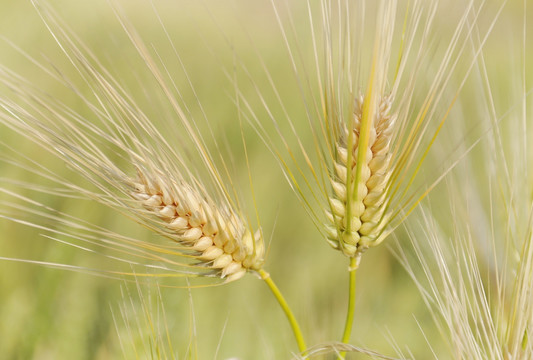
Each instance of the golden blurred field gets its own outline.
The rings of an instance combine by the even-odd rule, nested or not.
[[[253,87],[265,89],[265,99],[281,119],[283,111],[271,90],[260,59],[278,86],[286,108],[300,128],[299,138],[305,146],[313,147],[311,134],[306,133],[306,108],[270,1],[116,1],[145,43],[151,45],[164,62],[199,128],[214,130],[211,138],[221,144],[247,211],[254,212],[240,131],[246,142],[257,207],[267,239],[268,253],[266,266],[292,306],[310,345],[339,340],[344,322],[347,293],[347,259],[331,249],[318,232],[285,179],[276,160],[247,122],[241,118],[234,97],[236,84],[260,117],[267,118]],[[0,359],[134,359],[170,358],[183,359],[288,359],[296,352],[292,334],[283,314],[265,285],[251,275],[228,285],[194,289],[162,288],[160,301],[157,286],[140,285],[141,297],[135,284],[119,280],[3,259],[0,264]],[[490,88],[504,140],[518,136],[531,139],[531,90],[533,82],[533,4],[529,4],[525,15],[522,1],[508,1],[485,44],[483,56],[490,83],[487,87],[478,67],[472,71],[421,172],[431,179],[449,152],[459,163],[422,204],[431,210],[445,233],[454,235],[453,221],[470,221],[475,228],[480,217],[452,217],[449,198],[468,199],[470,187],[489,192],[485,170],[491,167],[484,141],[490,136],[486,88]],[[448,351],[415,285],[391,251],[396,240],[392,238],[384,244],[364,254],[358,276],[356,317],[351,344],[397,357],[396,346],[410,359],[447,359]],[[160,107],[154,83],[117,20],[110,2],[99,0],[88,2],[50,0],[50,4],[68,29],[83,42],[138,103],[173,144],[187,143],[178,125],[174,128],[169,109]],[[75,80],[82,91],[90,92],[61,52],[30,1],[3,0],[0,5],[0,64],[26,77],[38,88],[75,109],[80,103],[70,90],[51,81],[24,54]],[[26,184],[51,185],[9,160],[30,164],[24,156],[85,187],[86,180],[51,154],[0,124],[0,141],[5,152],[0,157],[0,187],[30,197],[54,209],[120,233],[150,240],[149,231],[96,202],[61,197],[29,190]],[[5,216],[53,227],[54,223],[22,211],[1,210],[13,197],[0,193],[0,257],[73,265],[96,269],[108,265],[110,260],[45,237],[49,233],[8,220]],[[311,53],[305,3],[279,1],[281,20],[288,25],[290,12],[299,55]],[[407,232],[400,226],[393,236],[411,252]],[[414,229],[423,221],[419,211],[412,212],[406,224]],[[520,117],[524,108],[527,114],[521,132],[513,128],[513,115]],[[521,176],[520,163],[509,160],[512,178]],[[495,14],[500,2],[492,0],[483,14]],[[487,30],[492,18],[479,18],[480,33]],[[165,352],[159,354],[153,341],[163,337]],[[165,28],[183,63],[183,69],[164,32]],[[155,336],[146,320],[147,312],[155,322]],[[447,13],[435,20],[441,26],[446,26]],[[531,165],[531,141],[527,150],[525,163]],[[81,105],[76,111],[90,117],[88,110]],[[466,154],[468,147],[481,138],[479,145]],[[12,91],[0,85],[0,97]],[[348,359],[365,359],[364,355],[349,354]],[[467,181],[469,185],[456,189],[457,181]],[[289,133],[289,125],[281,121],[282,131]],[[531,192],[523,197],[531,204],[533,196]],[[411,230],[423,242],[424,233]],[[304,92],[316,91],[303,83]],[[512,139],[502,145],[512,147]],[[441,38],[433,33],[435,44]],[[245,66],[253,83],[241,67]]]

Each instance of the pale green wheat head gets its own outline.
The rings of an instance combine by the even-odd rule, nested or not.
[[[283,23],[276,7],[280,28],[303,99],[308,128],[284,112],[290,131],[280,131],[283,121],[273,115],[274,111],[265,105],[282,143],[278,144],[253,114],[251,120],[279,160],[286,177],[317,227],[331,246],[357,261],[365,250],[381,243],[405,218],[454,165],[455,158],[437,172],[421,175],[422,165],[451,111],[490,31],[490,25],[482,35],[476,21],[480,13],[486,13],[494,22],[498,14],[494,9],[486,10],[484,2],[457,2],[460,11],[438,1],[381,1],[374,3],[323,0],[317,4],[309,2],[307,6],[309,44],[303,45],[292,39],[292,22]],[[454,32],[442,39],[442,24],[437,17],[440,12],[451,15],[444,28]],[[312,146],[304,145],[302,130],[312,133]],[[272,84],[275,94],[279,94],[278,88]],[[300,48],[310,47],[307,53]]]

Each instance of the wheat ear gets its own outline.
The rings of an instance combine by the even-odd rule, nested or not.
[[[252,234],[240,217],[228,207],[219,207],[212,201],[184,181],[170,185],[162,181],[157,181],[158,177],[150,178],[146,176],[144,171],[139,170],[138,180],[131,183],[134,189],[131,194],[133,198],[140,202],[152,216],[163,220],[165,227],[170,231],[168,235],[198,259],[199,265],[212,268],[217,276],[226,279],[226,283],[239,279],[249,270],[255,271],[270,289],[284,312],[293,331],[300,352],[304,354],[307,347],[299,325],[291,309],[277,286],[271,278],[269,273],[263,270],[265,248],[263,239],[259,230]]]
[[[217,205],[183,180],[178,183],[165,184],[162,180],[151,178],[139,169],[137,181],[133,182],[134,189],[131,194],[134,199],[138,200],[150,214],[163,220],[171,238],[184,247],[192,256],[197,258],[199,265],[207,266],[213,269],[221,278],[225,278],[227,282],[239,279],[249,270],[260,270],[264,261],[264,243],[259,230],[252,234],[239,215],[227,207],[221,207]]]
[[[198,154],[197,159],[185,159],[183,154],[190,154],[191,148],[179,143],[177,148],[169,143],[147,115],[137,105],[134,97],[129,95],[100,63],[97,58],[63,28],[53,12],[46,7],[36,6],[50,32],[95,97],[94,103],[81,95],[74,83],[60,77],[56,79],[75,92],[94,114],[88,117],[78,114],[58,100],[45,96],[26,80],[0,66],[0,81],[15,90],[16,101],[0,98],[0,123],[28,138],[63,160],[95,186],[98,191],[71,183],[65,183],[60,177],[42,170],[47,178],[121,212],[157,234],[174,241],[177,245],[151,243],[109,232],[103,233],[111,239],[100,239],[103,230],[95,226],[96,240],[91,235],[73,236],[76,240],[87,241],[118,252],[122,256],[108,256],[113,260],[144,266],[147,259],[158,264],[145,264],[147,268],[173,271],[170,277],[217,277],[229,282],[239,279],[249,270],[257,273],[270,289],[287,317],[301,353],[305,353],[306,345],[299,326],[290,308],[269,274],[262,269],[265,248],[261,231],[253,232],[247,218],[241,214],[236,190],[227,172],[221,174],[195,121],[191,118],[187,107],[182,108],[180,91],[174,81],[167,82],[167,67],[158,68],[160,58],[154,61],[150,51],[122,13],[117,11],[117,17],[145,64],[150,75],[154,77],[159,90],[172,109],[172,119],[177,116],[183,131]],[[194,177],[196,160],[200,161],[206,171],[203,178]],[[138,177],[130,176],[134,169],[114,159],[129,161],[138,172]],[[55,220],[76,228],[76,223],[53,216]],[[135,272],[125,273],[121,271],[110,274],[144,276]],[[105,154],[108,149],[113,151],[112,158]],[[220,164],[228,170],[222,155]],[[207,184],[212,192],[206,190],[202,184]],[[213,138],[216,150],[219,146]],[[160,276],[152,273],[146,276]]]
[[[385,190],[391,173],[389,148],[396,116],[391,114],[391,104],[392,100],[390,96],[383,97],[375,114],[370,123],[370,132],[364,162],[361,167],[361,175],[356,178],[355,173],[359,148],[359,138],[364,98],[361,94],[355,101],[352,127],[349,131],[347,124],[343,124],[344,128],[341,132],[336,144],[337,158],[334,164],[334,173],[331,178],[332,190],[332,195],[329,200],[330,209],[325,211],[330,222],[327,226],[328,241],[334,248],[342,250],[344,254],[350,257],[356,257],[372,245],[379,235],[384,226],[384,211],[387,203]]]

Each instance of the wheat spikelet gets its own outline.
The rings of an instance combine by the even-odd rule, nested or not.
[[[198,258],[199,264],[213,268],[221,278],[226,278],[227,282],[236,280],[242,277],[248,269],[253,270],[259,270],[263,264],[264,246],[259,230],[253,235],[238,215],[227,207],[223,208],[218,207],[211,201],[204,197],[195,189],[184,181],[168,185],[139,171],[138,181],[134,183],[135,189],[131,194],[133,198],[139,200],[152,216],[156,216],[164,221],[166,227],[170,230],[171,237]]]
[[[357,179],[355,175],[362,113],[364,101],[364,96],[360,95],[355,101],[353,120],[353,126],[350,131],[345,123],[336,144],[337,150],[337,159],[334,165],[334,175],[331,179],[333,193],[330,199],[331,210],[326,210],[326,214],[330,222],[327,226],[328,232],[328,242],[335,248],[340,249],[348,256],[353,257],[370,247],[376,239],[384,225],[383,219],[386,204],[385,191],[390,174],[390,159],[389,148],[391,141],[391,136],[396,116],[391,114],[391,96],[386,96],[381,99],[378,110],[371,122],[370,134],[364,163],[361,167],[361,176]]]

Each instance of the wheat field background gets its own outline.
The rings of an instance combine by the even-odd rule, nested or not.
[[[277,282],[295,313],[310,345],[340,340],[347,302],[348,261],[327,245],[287,182],[275,158],[249,124],[241,119],[235,99],[236,86],[265,119],[260,100],[254,94],[254,86],[265,90],[265,99],[279,116],[284,112],[272,91],[259,60],[263,60],[298,130],[302,145],[313,148],[312,134],[306,132],[306,108],[270,1],[135,1],[115,2],[140,35],[164,60],[191,114],[202,131],[213,131],[212,139],[220,144],[247,209],[254,211],[247,177],[250,172],[267,246],[266,268]],[[385,244],[365,253],[358,274],[356,313],[351,344],[390,356],[420,359],[452,359],[454,351],[439,331],[415,283],[395,255],[401,247],[416,269],[412,240],[424,249],[429,233],[438,234],[442,243],[453,242],[459,232],[477,229],[474,238],[482,272],[490,273],[489,261],[483,261],[486,240],[502,234],[488,216],[495,207],[504,211],[491,219],[516,216],[513,228],[517,238],[531,239],[529,218],[533,201],[532,131],[533,45],[533,2],[513,0],[506,3],[482,50],[489,84],[485,84],[478,61],[420,171],[429,179],[442,170],[440,164],[458,163]],[[142,284],[10,260],[0,261],[0,359],[111,359],[115,358],[287,359],[297,352],[290,329],[267,287],[252,274],[227,285],[194,289],[156,288],[156,279],[143,279]],[[50,0],[50,7],[137,101],[157,127],[178,143],[189,141],[178,126],[173,129],[169,109],[160,107],[157,88],[114,15],[112,2],[96,0],[91,2]],[[9,160],[27,163],[23,155],[73,183],[86,184],[85,179],[56,157],[0,124],[1,157],[0,166],[0,187],[27,196],[51,208],[125,235],[148,240],[154,237],[147,229],[94,201],[64,198],[32,190],[49,184]],[[30,1],[3,0],[0,5],[0,64],[24,76],[48,95],[91,117],[73,93],[50,79],[24,56],[25,52],[63,75],[77,77]],[[114,261],[49,238],[49,232],[9,220],[6,216],[53,227],[63,226],[11,207],[0,211],[0,256],[99,269]],[[296,54],[311,53],[305,2],[275,2],[283,24],[294,29]],[[510,189],[495,191],[503,182],[490,180],[493,168],[509,166]],[[520,202],[517,215],[489,196],[496,193]],[[491,153],[495,127],[499,129],[503,159]],[[435,21],[445,30],[447,21],[459,15],[451,12],[437,16]],[[480,33],[488,29],[494,17],[478,18]],[[0,208],[17,201],[4,192],[0,193]],[[488,14],[496,14],[501,2],[487,1]],[[161,23],[174,43],[186,73],[173,52]],[[427,213],[434,217],[433,233],[425,227]],[[281,132],[290,133],[289,123],[280,122]],[[435,44],[448,34],[431,34]],[[369,356],[349,353],[349,359],[363,359]],[[495,112],[486,98],[490,88]],[[249,171],[243,149],[243,137],[246,143]],[[0,97],[12,90],[1,86]],[[414,186],[424,187],[424,176]]]

